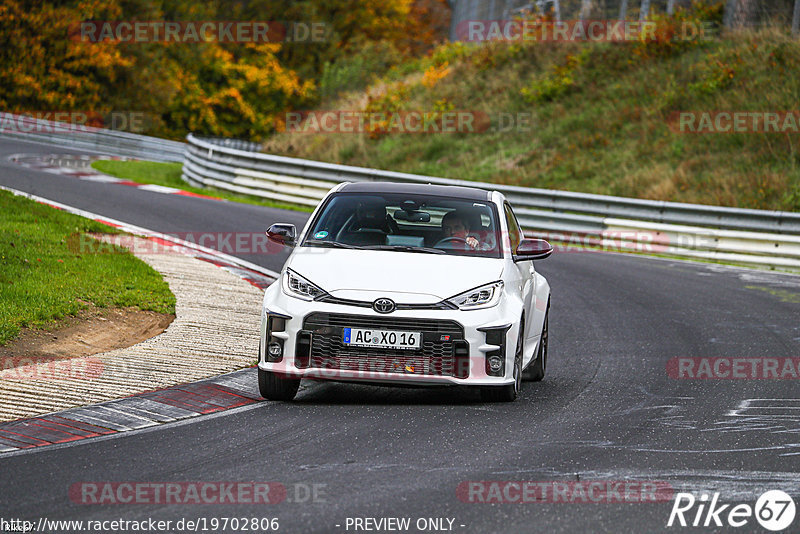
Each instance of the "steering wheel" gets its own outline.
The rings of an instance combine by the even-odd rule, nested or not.
[[[441,245],[444,245],[452,243],[459,243],[463,244],[466,248],[471,248],[467,242],[465,238],[454,236],[450,236],[452,237],[447,237],[442,239],[435,244],[433,248],[437,248]]]

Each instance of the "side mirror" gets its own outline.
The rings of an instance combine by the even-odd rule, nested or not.
[[[296,227],[292,224],[278,223],[270,226],[266,233],[267,236],[270,241],[285,246],[292,247],[295,245],[296,235]]]
[[[541,239],[522,239],[513,258],[515,262],[524,261],[545,259],[551,255],[553,251],[552,245],[545,240]]]

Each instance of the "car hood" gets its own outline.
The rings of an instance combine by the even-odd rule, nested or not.
[[[369,301],[382,297],[388,297],[399,303],[435,303],[481,285],[501,279],[504,262],[498,258],[480,258],[452,255],[444,255],[390,251],[374,251],[331,249],[302,247],[295,250],[285,265],[335,297]]]

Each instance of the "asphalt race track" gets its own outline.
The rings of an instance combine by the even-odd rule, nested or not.
[[[660,483],[677,492],[720,493],[720,502],[753,504],[764,491],[781,489],[800,500],[800,389],[798,380],[671,379],[666,368],[672,358],[783,358],[800,356],[800,276],[625,255],[584,252],[558,253],[536,265],[551,284],[550,357],[545,381],[525,384],[521,399],[511,404],[482,404],[476,391],[456,389],[412,389],[313,383],[293,403],[261,402],[210,416],[60,447],[37,449],[0,457],[0,516],[30,519],[165,520],[232,517],[279,518],[279,532],[356,532],[354,518],[410,517],[413,533],[419,518],[449,518],[454,532],[711,532],[711,528],[665,527],[674,502],[579,502],[475,503],[456,491],[471,481],[609,482]],[[273,222],[303,223],[308,214],[158,193],[118,185],[89,182],[29,169],[6,160],[14,153],[70,153],[57,147],[2,139],[0,143],[0,184],[160,232],[262,232]],[[264,481],[282,483],[287,489],[287,500],[276,504],[75,504],[68,494],[74,482]],[[243,259],[278,271],[287,256],[283,254],[242,254]],[[731,532],[763,531],[753,517],[747,525]],[[308,488],[317,488],[317,499],[308,496]],[[788,531],[800,531],[799,517]]]

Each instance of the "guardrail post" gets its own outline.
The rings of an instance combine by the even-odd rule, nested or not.
[[[800,35],[800,0],[796,0],[794,7],[792,27],[792,35],[796,36]]]

